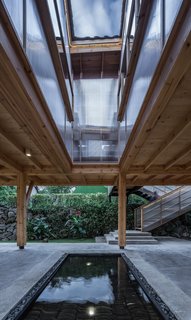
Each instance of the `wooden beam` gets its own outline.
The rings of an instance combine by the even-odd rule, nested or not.
[[[10,169],[3,167],[5,168],[1,168],[0,171],[0,175],[6,175],[4,176],[10,175],[15,176],[13,175],[17,175],[17,170]]]
[[[161,177],[159,176],[158,176],[150,181],[149,179],[141,177],[136,181],[136,185],[144,186],[149,185],[155,186],[156,185],[181,185],[191,185],[191,175],[187,176],[183,175],[182,176],[168,175],[164,176],[164,173]],[[127,180],[126,180],[128,185],[131,185],[131,180],[127,178]],[[188,178],[185,178],[186,177]]]
[[[118,195],[118,243],[120,248],[122,249],[125,247],[126,243],[126,177],[120,173],[119,174],[118,193],[119,197]]]
[[[131,181],[132,184],[134,184],[137,180],[139,176],[137,175],[135,175],[135,176]]]
[[[101,78],[103,78],[104,72],[104,52],[102,52],[101,57]]]
[[[82,54],[80,54],[80,79],[83,78],[83,72],[82,59]]]
[[[128,171],[127,175],[125,176],[129,177],[133,175],[156,175],[169,174],[180,175],[187,174],[191,174],[191,166],[190,164],[190,168],[183,165],[181,166],[182,165],[178,166],[179,165],[175,166],[174,166],[165,171],[165,166],[154,166],[150,167],[147,171],[144,171],[144,167],[140,166],[135,167],[131,167]]]
[[[64,177],[68,183],[71,183],[71,179],[67,176],[69,175],[65,175]]]
[[[191,62],[190,58],[191,54],[191,48],[190,44],[191,40],[191,32],[190,28],[191,18],[191,8],[189,8],[189,1],[185,1],[182,5],[181,9],[168,40],[163,51],[150,85],[145,97],[140,111],[123,154],[120,161],[120,166],[122,171],[128,171],[134,161],[134,159],[149,136],[153,127],[155,126],[161,114],[165,109],[180,81],[190,66]]]
[[[114,178],[114,181],[113,186],[117,186],[118,185],[118,181],[119,177],[117,176],[118,177]]]
[[[28,188],[26,196],[26,207],[28,205],[30,198],[32,190],[34,186],[34,182],[32,181],[31,181]]]
[[[165,140],[155,152],[151,155],[149,160],[146,164],[144,170],[147,170],[155,161],[161,154],[162,153],[164,153],[169,146],[175,141],[190,124],[191,122],[191,113],[189,113],[175,130],[172,131]]]
[[[87,184],[87,180],[85,176],[86,175],[82,175],[82,179],[85,185]]]
[[[18,174],[17,191],[17,245],[18,245],[20,249],[24,249],[24,247],[26,243],[26,236],[27,238],[26,229],[26,222],[27,218],[26,207],[26,175],[22,172]]]
[[[22,153],[22,155],[26,156],[25,153],[25,148],[20,145],[15,139],[14,137],[7,132],[1,127],[0,128],[0,135],[1,135],[13,146],[21,153]],[[34,157],[35,156],[30,156],[32,157],[28,157],[29,161],[33,163],[38,169],[41,169],[42,167],[39,163]]]
[[[166,171],[176,164],[176,163],[180,161],[184,158],[191,153],[191,146],[184,148],[184,150],[183,150],[179,153],[170,161],[168,163],[165,167],[165,171]]]
[[[96,164],[96,166],[92,165],[88,166],[89,165],[80,165],[82,166],[73,165],[72,171],[71,174],[99,174],[114,175],[119,173],[119,167],[116,165],[100,165]]]
[[[71,54],[88,53],[102,52],[121,51],[121,41],[119,41],[119,42],[115,44],[109,43],[97,44],[95,45],[91,44],[83,45],[76,45],[72,44],[70,48],[70,52]]]
[[[6,167],[13,169],[13,171],[22,171],[22,169],[21,165],[16,162],[7,155],[3,154],[2,150],[0,153],[0,162]]]

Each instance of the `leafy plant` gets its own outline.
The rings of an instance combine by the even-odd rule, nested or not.
[[[46,238],[48,239],[51,236],[53,236],[50,231],[49,225],[47,224],[46,219],[47,218],[40,217],[42,218],[38,218],[30,219],[28,222],[27,228],[28,236],[29,240],[42,240]]]
[[[68,231],[69,238],[70,237],[83,238],[86,234],[85,226],[84,224],[85,220],[78,214],[74,214],[76,215],[70,215],[69,218],[65,224],[65,226]]]
[[[39,193],[44,194],[63,194],[63,193],[65,194],[70,193],[72,188],[74,187],[71,186],[48,186],[43,189],[44,190],[39,191]]]

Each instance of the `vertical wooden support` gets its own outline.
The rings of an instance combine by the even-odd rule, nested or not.
[[[118,242],[120,249],[124,249],[124,248],[126,244],[126,177],[120,173],[119,172],[118,191]]]
[[[26,221],[27,217],[26,210],[26,176],[24,173],[20,173],[18,174],[17,191],[17,245],[18,245],[20,249],[24,249],[24,245],[26,244],[26,236],[27,238],[26,229]]]

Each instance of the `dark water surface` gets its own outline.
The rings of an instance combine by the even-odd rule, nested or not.
[[[114,256],[69,256],[44,290],[32,306],[26,315],[21,320],[86,320],[90,319],[101,320],[156,320],[163,319],[154,308],[133,276],[126,265],[122,257]]]

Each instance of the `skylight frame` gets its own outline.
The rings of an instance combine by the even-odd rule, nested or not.
[[[117,43],[115,44],[121,43],[122,36],[123,32],[124,14],[125,4],[126,0],[122,0],[121,18],[120,31],[119,36],[113,35],[115,36],[108,36],[102,37],[98,36],[92,37],[86,36],[88,37],[76,37],[74,33],[74,26],[72,14],[72,9],[71,0],[62,0],[65,2],[65,6],[67,14],[66,13],[67,19],[67,24],[69,37],[70,41],[70,45],[77,45],[106,44],[106,43],[111,44],[111,45]]]

